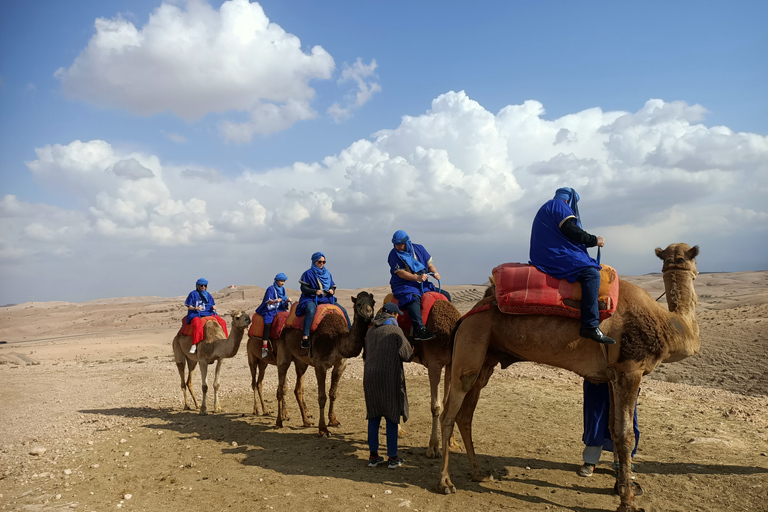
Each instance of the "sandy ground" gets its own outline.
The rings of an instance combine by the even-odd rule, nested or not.
[[[577,376],[554,368],[525,363],[495,373],[480,399],[474,422],[475,444],[482,466],[494,479],[481,483],[471,482],[466,455],[457,452],[451,455],[452,478],[459,491],[447,497],[436,493],[440,461],[425,457],[431,419],[426,371],[415,364],[405,365],[412,415],[399,448],[406,465],[398,469],[368,468],[361,359],[351,360],[341,386],[337,412],[341,424],[328,439],[315,437],[316,429],[301,427],[293,395],[286,401],[293,420],[284,429],[274,429],[275,416],[254,416],[245,346],[223,366],[220,395],[224,412],[205,416],[181,410],[182,398],[170,345],[183,313],[183,298],[133,297],[78,303],[30,303],[0,308],[0,385],[0,509],[25,511],[182,510],[190,511],[311,510],[566,510],[582,512],[615,510],[619,499],[612,495],[611,455],[606,453],[594,476],[586,479],[575,474],[581,462],[581,381]],[[636,501],[648,511],[768,511],[768,276],[768,271],[702,275],[695,281],[700,303],[697,313],[702,339],[701,354],[681,362],[665,365],[644,379],[639,406],[641,436],[635,474],[646,493]],[[264,289],[245,285],[215,293],[221,311],[244,308],[252,312]],[[484,290],[483,286],[448,286],[460,311],[467,311]],[[656,299],[663,290],[660,274],[625,278],[642,286]],[[275,411],[276,370],[270,366],[264,386],[269,408]],[[315,379],[311,371],[307,373],[305,398],[317,416]],[[339,295],[350,309],[349,297],[359,290],[340,290]],[[380,305],[387,288],[371,289]]]

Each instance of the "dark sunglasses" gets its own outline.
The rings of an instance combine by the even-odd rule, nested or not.
[[[324,260],[317,260],[316,264],[317,263],[320,263],[324,264],[327,262]]]
[[[198,286],[207,288],[208,285],[198,285]]]

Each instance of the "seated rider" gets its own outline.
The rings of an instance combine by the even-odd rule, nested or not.
[[[287,279],[286,273],[278,273],[274,279],[274,284],[269,286],[266,290],[261,305],[256,309],[256,313],[263,317],[264,327],[262,338],[263,343],[262,354],[262,358],[266,358],[268,354],[268,345],[270,333],[273,321],[278,312],[288,310],[291,304],[291,300],[287,297],[284,285]]]
[[[331,274],[325,266],[326,260],[325,255],[321,252],[316,252],[311,256],[312,266],[303,273],[299,281],[302,294],[296,309],[296,316],[304,316],[303,336],[301,343],[302,348],[309,348],[309,337],[311,327],[318,304],[335,304],[341,309],[351,331],[351,324],[346,310],[336,302],[334,295],[336,287]]]
[[[604,238],[592,235],[582,230],[578,207],[579,195],[571,188],[558,188],[554,198],[548,201],[540,208],[533,221],[530,249],[530,264],[557,279],[565,279],[571,283],[578,281],[581,285],[582,292],[581,305],[581,326],[579,336],[604,344],[614,344],[615,340],[605,335],[599,328],[598,294],[600,285],[600,264],[588,255],[587,247],[604,247]]]
[[[398,301],[399,307],[407,313],[413,324],[413,336],[415,341],[424,341],[434,339],[435,335],[426,328],[423,322],[421,311],[421,297],[425,292],[437,291],[434,285],[428,281],[428,272],[433,274],[439,281],[441,277],[433,263],[432,257],[422,245],[412,243],[407,233],[401,229],[394,233],[392,240],[394,247],[387,256],[391,275],[390,284],[393,295]],[[451,296],[445,289],[440,291],[450,302]]]
[[[197,318],[215,315],[216,308],[215,303],[213,298],[207,290],[208,282],[206,279],[202,278],[196,281],[196,289],[190,292],[184,304],[188,308],[187,323],[188,325],[192,324],[193,320]],[[189,352],[191,354],[196,353],[196,344],[193,344]]]

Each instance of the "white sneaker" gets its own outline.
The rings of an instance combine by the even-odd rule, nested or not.
[[[190,347],[189,353],[192,354],[196,353],[196,345],[194,344]]]

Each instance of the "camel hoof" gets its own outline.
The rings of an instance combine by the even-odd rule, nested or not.
[[[489,476],[480,474],[476,475],[472,475],[472,481],[477,482],[485,482],[489,481]]]
[[[262,413],[262,416],[270,416],[271,414],[271,412],[266,410]]]
[[[456,489],[454,485],[449,481],[445,484],[442,484],[438,485],[438,491],[441,492],[446,495],[456,493]]]
[[[192,410],[192,408],[187,404],[185,404],[183,410]]]
[[[427,458],[433,459],[442,457],[442,453],[441,449],[430,446],[427,450],[426,454]]]
[[[208,413],[207,409],[203,408],[201,408],[199,413],[201,416],[208,415]]]
[[[638,483],[633,481],[631,484],[632,490],[635,497],[643,496],[644,492],[644,491],[642,487]],[[614,485],[613,492],[615,495],[619,495],[618,488],[618,481],[616,481]]]
[[[334,421],[330,421],[328,424],[329,427],[338,427],[340,426],[340,422],[336,420],[332,420]]]
[[[324,430],[319,430],[317,435],[322,438],[325,437],[331,437],[331,436],[330,432],[326,429]]]
[[[456,442],[452,442],[454,443],[449,444],[449,450],[455,452],[460,452],[463,450],[461,446]]]
[[[305,421],[303,424],[304,427],[310,427],[314,426],[314,423],[309,421]]]

